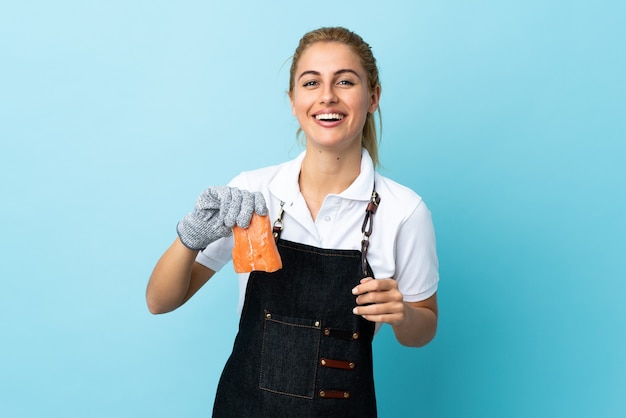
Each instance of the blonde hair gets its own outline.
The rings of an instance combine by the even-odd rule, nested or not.
[[[369,92],[373,92],[380,85],[378,68],[370,46],[357,34],[342,27],[323,27],[307,33],[301,38],[293,56],[290,71],[289,92],[289,96],[292,97],[296,74],[295,74],[298,63],[303,53],[312,45],[318,42],[338,42],[347,45],[359,58],[361,64],[367,75]],[[375,167],[379,165],[378,150],[378,137],[374,115],[368,112],[362,132],[362,146],[369,152]],[[378,106],[377,110],[379,122],[382,131],[382,120],[380,106]],[[297,133],[298,137],[302,132],[301,127]]]

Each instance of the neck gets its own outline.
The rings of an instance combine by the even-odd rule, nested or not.
[[[328,194],[339,194],[349,187],[360,174],[361,160],[361,149],[347,153],[339,154],[327,151],[307,148],[306,154],[302,164],[299,180],[300,189],[314,220],[315,219],[323,201]]]

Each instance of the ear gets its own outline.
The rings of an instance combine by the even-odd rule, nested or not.
[[[379,104],[381,93],[381,89],[380,85],[377,85],[371,93],[370,98],[370,103],[369,110],[368,108],[369,113],[374,113],[377,109]]]

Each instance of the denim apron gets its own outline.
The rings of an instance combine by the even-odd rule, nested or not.
[[[213,412],[213,417],[261,417],[377,417],[372,364],[372,342],[375,324],[351,312],[356,303],[351,290],[365,276],[373,277],[364,256],[368,246],[363,244],[364,251],[324,249],[279,239],[277,245],[284,267],[275,273],[252,272],[249,278],[237,336],[231,356],[227,362],[219,382]],[[370,213],[368,212],[364,226],[364,243],[369,237],[371,226],[366,230]]]

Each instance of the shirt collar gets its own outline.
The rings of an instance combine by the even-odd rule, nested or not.
[[[301,167],[306,151],[304,151],[294,159],[282,165],[268,185],[270,193],[283,202],[288,203],[293,202],[300,192],[298,181]],[[372,159],[366,149],[362,147],[362,154],[360,172],[358,176],[352,184],[345,190],[339,194],[340,197],[353,200],[369,200],[374,186],[375,172]]]
[[[366,201],[370,199],[374,186],[375,176],[375,172],[372,160],[368,152],[365,148],[362,148],[361,166],[359,175],[351,185],[339,195],[344,198],[354,200],[364,200]]]

